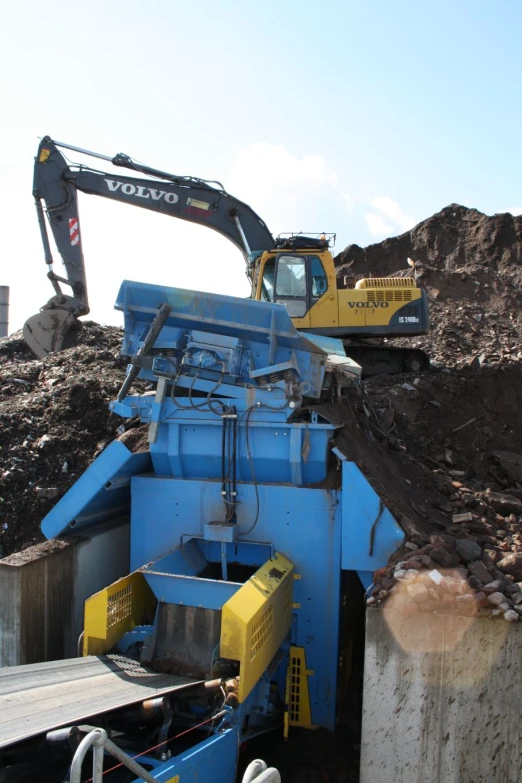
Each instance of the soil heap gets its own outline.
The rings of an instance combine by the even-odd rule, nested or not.
[[[40,360],[34,357],[19,333],[0,341],[0,555],[4,556],[44,540],[39,528],[41,520],[91,463],[95,455],[118,433],[123,421],[109,412],[107,403],[114,398],[124,378],[126,363],[119,355],[123,333],[120,329],[87,322],[81,329],[78,346]]]
[[[457,368],[473,362],[495,366],[520,361],[522,354],[520,339],[522,327],[522,216],[515,217],[508,213],[491,216],[456,204],[452,204],[403,234],[363,248],[352,244],[334,258],[338,276],[391,276],[412,274],[406,262],[409,257],[416,262],[418,283],[428,292],[431,324],[431,331],[428,336],[393,342],[426,349],[432,359],[448,367]]]
[[[436,372],[369,379],[335,411],[345,424],[339,437],[348,456],[355,460],[404,528],[408,540],[392,559],[392,566],[375,575],[376,586],[369,603],[388,599],[391,590],[395,602],[412,611],[447,611],[499,616],[515,622],[522,613],[522,530],[522,317],[522,218],[507,214],[491,216],[453,204],[403,235],[363,249],[352,244],[335,258],[338,275],[379,276],[402,273],[408,256],[417,262],[418,281],[428,292],[432,330],[429,336],[410,341],[430,353]]]

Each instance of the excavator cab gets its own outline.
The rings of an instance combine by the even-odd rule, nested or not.
[[[328,315],[328,324],[335,328],[337,321],[337,305],[335,271],[332,256],[328,249],[329,240],[324,234],[318,238],[299,235],[277,240],[275,250],[266,251],[258,257],[256,272],[253,277],[253,297],[259,300],[284,304],[296,327],[300,329],[314,328],[319,318],[324,322],[325,306],[330,311]]]

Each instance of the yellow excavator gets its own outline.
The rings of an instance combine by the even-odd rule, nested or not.
[[[121,153],[111,157],[55,141],[46,136],[41,140],[35,161],[33,188],[48,274],[56,294],[24,326],[24,338],[31,349],[41,357],[70,345],[80,317],[86,315],[89,310],[78,206],[78,191],[138,206],[211,228],[226,237],[243,252],[253,299],[284,304],[298,330],[343,340],[347,354],[362,366],[364,375],[420,370],[429,368],[429,359],[423,351],[402,347],[391,347],[384,341],[388,338],[421,335],[429,332],[427,296],[412,277],[380,278],[367,277],[339,284],[331,251],[335,238],[334,234],[305,235],[292,233],[274,238],[263,220],[246,204],[229,194],[221,184],[192,177],[177,176],[141,164]],[[129,169],[146,177],[118,176],[81,165],[67,164],[60,147],[107,161],[117,167]],[[66,277],[57,276],[53,268],[53,259],[45,218],[45,212],[66,271]],[[68,285],[70,293],[63,293],[61,285]]]

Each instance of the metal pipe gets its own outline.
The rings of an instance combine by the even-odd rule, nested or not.
[[[77,152],[107,161],[112,162],[113,160],[113,156],[108,156],[98,153],[93,152],[85,149],[57,141],[53,141],[56,146]]]
[[[256,759],[251,762],[248,766],[243,776],[242,783],[251,783],[256,779],[258,775],[265,771],[267,767],[266,763],[260,759]]]
[[[147,783],[158,783],[157,779],[110,740],[108,738],[105,729],[86,727],[81,728],[90,729],[89,733],[84,737],[75,754],[71,766],[70,783],[81,783],[81,774],[83,761],[88,750],[93,746],[93,766],[92,783],[102,783],[104,751],[106,751],[138,777]]]
[[[107,739],[105,743],[105,749],[115,758],[119,761],[133,773],[147,783],[158,783],[158,779],[154,777],[146,770],[142,766],[136,762],[110,740]]]
[[[99,767],[99,751],[101,751],[102,763],[102,772],[103,770],[103,747],[107,740],[107,734],[104,729],[94,728],[86,735],[80,743],[74,755],[71,766],[70,777],[70,783],[81,783],[81,777],[83,761],[88,751],[91,747],[97,748],[98,752],[94,752],[93,765],[93,783],[101,783],[102,779],[101,774],[96,777],[96,771]]]
[[[37,217],[40,230],[41,238],[44,250],[44,255],[45,263],[49,266],[53,266],[53,258],[48,236],[44,213],[41,200],[38,196],[35,195],[35,204],[37,213]]]
[[[164,302],[159,308],[157,313],[142,344],[134,358],[139,362],[139,358],[143,356],[147,356],[153,347],[154,343],[170,314],[172,307]],[[124,399],[133,383],[140,371],[139,363],[132,366],[117,396],[118,403]]]
[[[280,774],[277,769],[271,767],[264,771],[254,779],[254,783],[281,783],[281,778]]]
[[[9,286],[0,286],[0,338],[8,336],[9,310],[9,293],[10,291]]]
[[[249,764],[243,776],[242,783],[281,783],[281,779],[280,774],[276,768],[268,768],[265,762],[260,759],[256,759]]]
[[[237,210],[231,210],[231,216],[233,219],[240,235],[245,248],[246,253],[248,256],[251,252],[247,239],[238,216],[237,214]]]

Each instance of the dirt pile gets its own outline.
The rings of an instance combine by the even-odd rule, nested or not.
[[[100,326],[91,322],[84,325],[78,345],[44,360],[36,359],[19,334],[0,341],[0,554],[4,556],[44,539],[38,528],[42,518],[88,466],[97,452],[116,436],[123,421],[108,411],[108,401],[113,399],[124,378],[126,364],[119,354],[123,332],[117,328]]]
[[[343,403],[336,413],[345,424],[339,437],[343,450],[355,460],[400,522],[408,538],[388,568],[375,575],[376,587],[369,602],[387,600],[391,591],[393,599],[412,611],[442,611],[498,616],[515,622],[522,613],[522,535],[522,347],[520,342],[522,302],[522,219],[507,215],[490,216],[452,204],[406,234],[363,249],[351,245],[336,258],[339,275],[398,274],[409,256],[417,262],[418,282],[428,290],[432,328],[430,336],[411,341],[429,353],[438,372],[369,379]]]
[[[522,216],[515,217],[508,213],[488,216],[476,210],[452,204],[400,236],[363,248],[352,244],[336,256],[335,262],[339,279],[347,275],[360,277],[411,274],[406,259],[411,257],[416,262],[418,283],[428,292],[432,330],[429,336],[415,338],[407,344],[425,349],[433,359],[448,367],[462,367],[471,362],[496,366],[508,363],[519,363],[522,359],[522,348],[520,342],[522,331]]]

